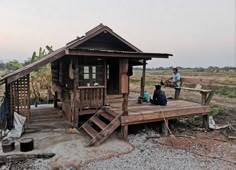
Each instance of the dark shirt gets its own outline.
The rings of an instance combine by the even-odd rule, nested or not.
[[[155,90],[153,96],[153,104],[162,105],[166,105],[167,103],[167,101],[164,91],[160,90]]]

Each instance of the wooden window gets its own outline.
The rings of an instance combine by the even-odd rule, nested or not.
[[[90,84],[90,87],[91,86],[95,84],[100,85],[104,85],[104,65],[83,65],[79,66],[79,86],[88,86],[86,85]]]
[[[96,66],[92,66],[92,79],[95,80],[96,80]]]
[[[83,70],[84,75],[85,76],[83,76],[85,80],[89,79],[89,66],[84,66],[84,72]]]
[[[107,79],[109,79],[109,65],[107,65]]]

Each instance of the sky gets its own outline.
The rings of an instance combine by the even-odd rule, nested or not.
[[[148,67],[156,67],[181,66],[185,67],[232,66],[236,66],[236,11],[236,5],[235,0],[135,0],[72,0],[7,0],[0,0],[0,60],[7,61],[14,59],[23,61],[31,57],[32,53],[36,50],[47,45],[52,45],[54,50],[61,47],[78,36],[82,36],[85,32],[101,23],[108,26],[115,32],[140,49],[145,52],[170,53],[174,55],[168,59],[154,59],[148,62]]]

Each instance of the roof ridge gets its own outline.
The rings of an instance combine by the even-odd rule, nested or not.
[[[98,31],[98,30],[103,28],[106,27],[106,26],[101,23],[100,24],[86,32],[85,34],[86,36],[94,32]]]

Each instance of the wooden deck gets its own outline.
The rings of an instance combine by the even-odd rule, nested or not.
[[[153,105],[149,103],[138,104],[136,98],[129,97],[128,104],[128,115],[124,116],[121,116],[121,126],[125,126],[129,125],[146,123],[150,122],[161,121],[165,118],[168,120],[172,119],[188,117],[192,116],[197,115],[201,116],[206,115],[210,112],[210,105],[205,106],[201,105],[202,104],[181,100],[169,100],[167,106],[163,106]],[[31,108],[31,117],[29,127],[32,128],[46,129],[65,128],[71,127],[72,124],[64,117],[62,117],[57,114],[58,110],[51,105],[47,105],[43,106],[39,105],[39,108]],[[120,96],[116,96],[118,97],[107,98],[107,103],[111,106],[108,106],[111,110],[116,112],[121,115],[122,111],[122,104],[123,98]]]
[[[71,122],[69,122],[66,118],[66,117],[58,115],[58,113],[59,109],[54,108],[53,105],[50,105],[45,104],[41,105],[38,105],[38,107],[36,109],[33,105],[31,108],[31,114],[29,126],[28,128],[33,129],[40,129],[38,130],[47,129],[61,129],[68,128],[72,126]]]
[[[152,122],[156,121],[160,121],[164,119],[164,116],[167,120],[170,119],[174,119],[182,117],[187,117],[197,115],[207,115],[210,111],[210,106],[203,106],[200,104],[192,102],[181,100],[169,100],[167,106],[161,106],[153,105],[149,103],[137,104],[137,103],[136,99],[129,98],[128,109],[128,115],[126,116],[122,116],[121,119],[121,125],[125,125],[138,124]],[[109,104],[111,105],[112,110],[117,111],[115,112],[120,112],[122,108],[121,103],[121,99],[117,98],[113,99],[111,99]]]

